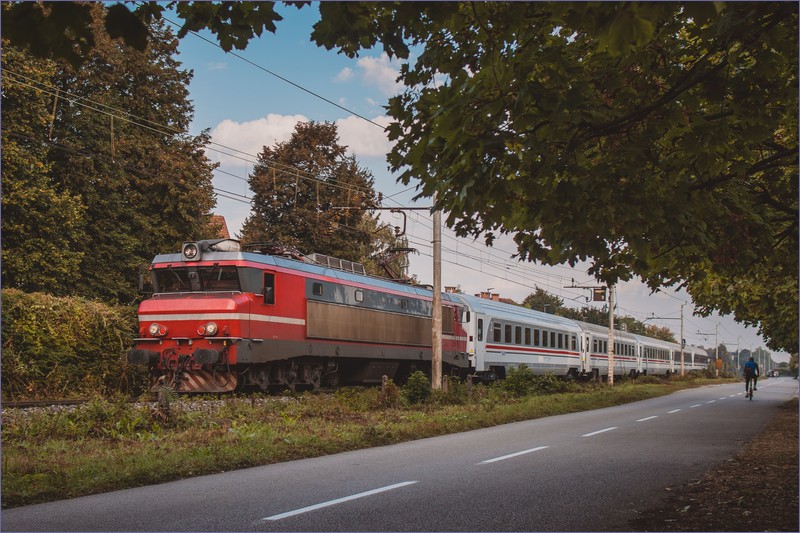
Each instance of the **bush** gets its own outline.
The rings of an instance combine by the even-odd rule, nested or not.
[[[2,289],[2,395],[5,400],[81,396],[100,394],[110,394],[121,391],[138,394],[146,383],[146,372],[127,364],[125,353],[132,345],[137,326],[135,306],[114,306],[79,298],[57,297],[42,293],[27,293],[14,289]]]
[[[525,365],[509,368],[505,379],[498,382],[499,387],[513,396],[520,397],[525,396],[533,392],[537,387],[537,377],[529,367]]]
[[[410,404],[415,404],[427,401],[431,394],[431,383],[427,376],[421,371],[414,371],[409,377],[406,383],[401,389],[401,393],[404,399]]]

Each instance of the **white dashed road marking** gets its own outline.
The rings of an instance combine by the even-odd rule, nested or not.
[[[605,429],[582,435],[582,437],[589,437],[602,433],[618,429],[617,427],[611,427]]]
[[[527,454],[548,448],[550,446],[540,446],[538,447],[522,451],[499,457],[483,461],[478,464],[486,464],[504,460]]]
[[[274,521],[323,508],[365,497],[392,490],[396,489],[417,483],[417,481],[408,481],[384,487],[325,502],[295,510],[279,514],[264,518],[263,520]]]

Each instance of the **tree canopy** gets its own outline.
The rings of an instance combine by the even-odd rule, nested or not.
[[[209,212],[215,203],[211,181],[213,165],[204,155],[207,134],[194,137],[187,134],[193,110],[187,94],[191,73],[182,70],[174,57],[178,43],[162,23],[150,27],[151,41],[146,53],[138,52],[98,31],[92,48],[80,70],[60,61],[38,60],[4,45],[2,60],[3,184],[3,285],[20,289],[129,302],[135,300],[139,266],[148,263],[157,252],[177,249],[183,240],[209,236]],[[100,24],[104,13],[102,5],[92,4],[95,25]]]
[[[684,286],[702,312],[733,313],[742,323],[757,324],[772,348],[797,349],[798,152],[797,133],[798,6],[794,3],[617,3],[474,2],[470,3],[320,4],[321,18],[312,36],[318,44],[351,55],[378,43],[387,54],[407,59],[414,49],[415,61],[404,64],[400,76],[406,91],[389,101],[390,138],[396,142],[388,160],[404,184],[418,183],[420,197],[436,197],[449,225],[461,235],[483,236],[490,244],[498,233],[512,233],[522,259],[554,264],[591,260],[590,272],[607,284],[638,277],[654,289],[663,286]]]
[[[310,37],[319,45],[353,56],[378,44],[389,55],[409,60],[399,74],[406,91],[389,101],[390,135],[395,144],[388,160],[404,184],[417,183],[420,197],[436,197],[449,225],[461,235],[483,236],[490,244],[499,232],[514,235],[521,259],[554,264],[591,260],[591,273],[605,283],[639,277],[652,287],[685,286],[701,313],[732,313],[738,321],[757,326],[771,348],[796,352],[798,344],[798,123],[798,4],[783,2],[319,2],[320,19]],[[138,2],[132,11],[121,4],[110,7],[104,22],[107,32],[143,50],[148,41],[146,24],[174,7],[183,24],[177,35],[205,28],[216,34],[223,49],[241,48],[281,19],[271,4],[252,2]],[[38,55],[67,57],[78,64],[94,44],[81,3],[4,4],[3,35]]]

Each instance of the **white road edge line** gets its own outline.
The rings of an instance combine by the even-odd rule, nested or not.
[[[681,408],[677,408],[679,409],[675,409],[668,412],[668,414],[672,414],[678,412],[682,410]]]
[[[602,433],[618,429],[618,427],[610,427],[605,429],[586,434],[582,435],[582,437],[588,437],[596,435]]]
[[[636,422],[641,422],[657,418],[657,415],[653,415],[655,416],[651,416],[644,418],[636,420]]]
[[[706,402],[708,404],[714,403],[717,401],[715,400],[711,400]]]
[[[483,461],[477,464],[487,464],[496,462],[530,453],[548,448],[550,446],[541,446],[526,450],[503,456]]]
[[[694,408],[699,407],[702,405],[700,404],[696,404],[691,406],[690,407],[690,408]]]
[[[262,519],[264,521],[273,521],[282,519],[323,508],[335,505],[349,501],[377,494],[417,483],[419,481],[408,481],[384,487],[325,502],[295,510],[267,517]]]

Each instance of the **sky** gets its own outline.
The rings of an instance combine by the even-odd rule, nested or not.
[[[220,164],[213,181],[218,201],[215,213],[225,216],[231,236],[235,236],[250,213],[251,192],[246,179],[263,147],[289,140],[298,121],[328,121],[337,123],[341,145],[347,146],[360,166],[372,172],[376,191],[383,193],[385,207],[429,207],[430,199],[414,201],[415,187],[398,184],[385,159],[392,147],[381,127],[389,123],[384,107],[390,97],[401,92],[397,80],[400,64],[384,55],[379,47],[365,51],[353,59],[317,46],[309,40],[312,27],[319,15],[315,4],[299,10],[278,3],[276,10],[284,17],[274,34],[265,31],[242,51],[224,52],[210,33],[189,34],[180,42],[178,60],[195,74],[189,88],[195,111],[191,131],[194,135],[210,129],[213,144],[207,149],[208,158]],[[549,267],[516,261],[512,256],[517,249],[509,236],[500,237],[490,249],[480,240],[458,238],[445,227],[442,232],[442,286],[458,286],[464,293],[473,294],[488,290],[520,303],[538,287],[563,299],[569,307],[602,306],[602,302],[586,302],[591,290],[584,288],[565,288],[572,285],[591,286],[598,283],[586,273],[587,265]],[[667,289],[654,294],[643,283],[632,281],[617,285],[617,316],[627,316],[671,329],[680,339],[681,305],[683,309],[684,335],[687,343],[707,348],[724,343],[730,350],[766,347],[756,329],[736,323],[731,316],[693,317],[694,308],[688,294]],[[406,230],[410,245],[419,251],[410,255],[409,275],[415,275],[420,282],[432,284],[432,216],[425,210],[407,211]],[[394,226],[403,226],[402,216],[382,211],[381,220]],[[788,361],[788,354],[772,352],[774,361]]]

